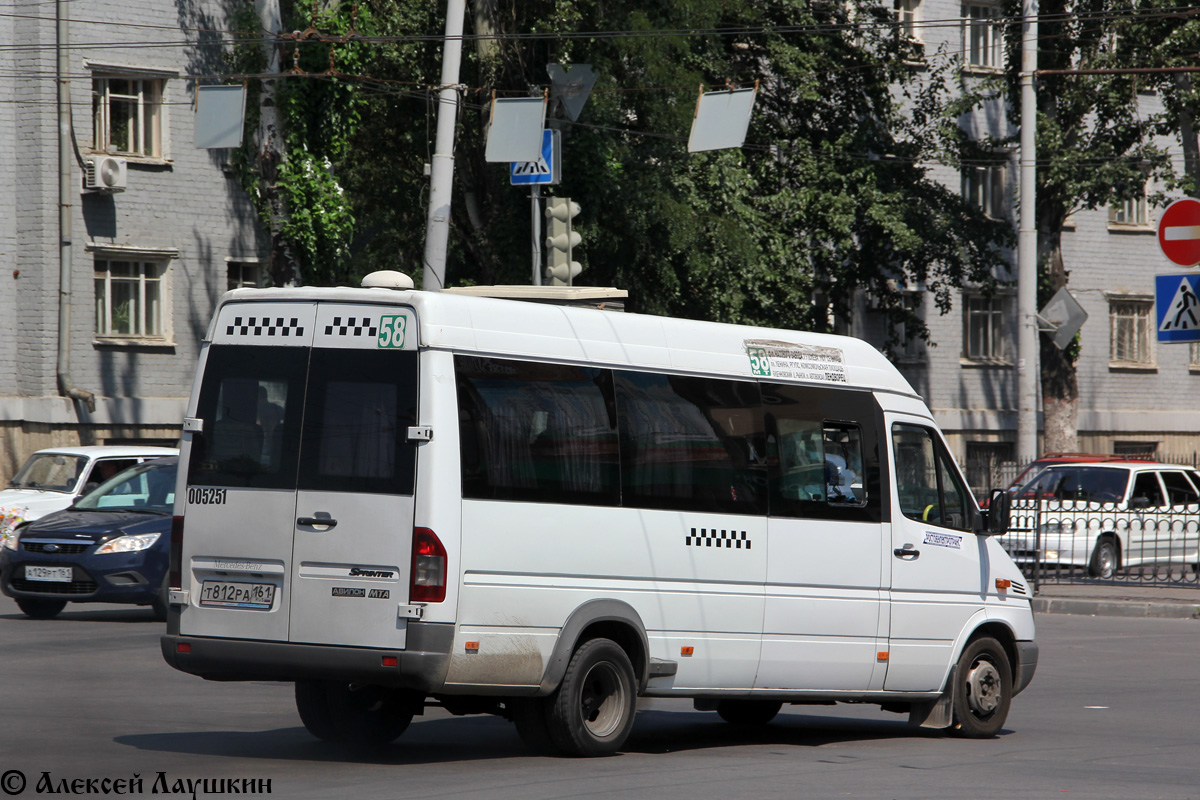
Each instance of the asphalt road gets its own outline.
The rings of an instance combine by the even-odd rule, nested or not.
[[[1200,798],[1200,725],[1195,704],[1200,691],[1200,621],[1039,615],[1042,661],[1032,687],[1015,699],[1005,732],[996,740],[964,741],[906,726],[904,719],[870,706],[790,707],[768,728],[746,732],[721,723],[714,713],[695,713],[687,701],[644,701],[627,751],[615,757],[589,760],[529,756],[511,725],[495,717],[453,717],[432,709],[391,747],[367,754],[317,742],[304,731],[294,710],[291,685],[211,683],[173,671],[162,662],[157,639],[162,627],[144,610],[114,606],[71,606],[55,621],[28,621],[7,597],[0,602],[0,800],[26,779],[22,798],[44,796],[36,790],[45,772],[60,796],[118,794],[110,780],[141,778],[142,793],[183,797],[189,780],[269,780],[272,798],[588,798],[950,798]]]

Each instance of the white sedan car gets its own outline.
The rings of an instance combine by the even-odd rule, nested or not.
[[[82,446],[43,449],[33,453],[4,490],[0,490],[0,547],[17,526],[70,506],[78,496],[121,471],[144,461],[178,454],[177,449],[151,446]]]
[[[1145,564],[1180,564],[1195,566],[1200,562],[1200,473],[1188,467],[1153,462],[1131,461],[1123,462],[1059,464],[1047,467],[1015,494],[1012,513],[1013,525],[1000,541],[1023,568],[1037,564],[1086,567],[1091,576],[1109,578],[1120,568]]]

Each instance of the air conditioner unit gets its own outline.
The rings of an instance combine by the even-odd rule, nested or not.
[[[93,156],[84,158],[84,168],[83,181],[85,190],[93,191],[116,192],[125,190],[127,183],[127,160],[108,156]]]

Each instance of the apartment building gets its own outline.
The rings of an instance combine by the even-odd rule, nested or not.
[[[195,88],[221,69],[222,4],[214,2],[165,3],[140,0],[117,7],[94,0],[75,0],[57,6],[71,11],[63,38],[53,3],[11,6],[17,12],[0,16],[0,41],[15,43],[0,49],[0,80],[6,88],[0,107],[0,162],[11,180],[0,201],[0,316],[9,323],[0,328],[0,477],[9,478],[30,451],[60,444],[177,443],[200,341],[219,295],[232,286],[258,283],[263,269],[264,244],[250,202],[227,167],[228,150],[196,149],[193,136]],[[59,125],[69,126],[71,146],[66,156],[70,190],[64,199],[70,226],[60,224]],[[70,102],[61,117],[56,78],[58,47],[65,47]],[[77,399],[60,396],[59,381],[64,367]],[[61,304],[68,303],[69,328],[60,332]],[[69,268],[68,293],[59,291],[63,266]]]

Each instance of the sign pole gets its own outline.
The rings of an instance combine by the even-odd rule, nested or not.
[[[1036,187],[1036,104],[1034,77],[1037,65],[1038,11],[1037,0],[1024,0],[1022,7],[1023,26],[1022,33],[1020,84],[1021,91],[1020,160],[1017,290],[1018,321],[1017,352],[1017,442],[1016,457],[1019,465],[1024,465],[1038,456],[1037,390],[1040,376],[1039,363],[1039,338],[1037,318],[1037,230],[1035,197]]]
[[[531,213],[532,235],[532,285],[541,286],[542,272],[541,227],[541,211],[540,206],[541,186],[535,183],[531,188]]]

